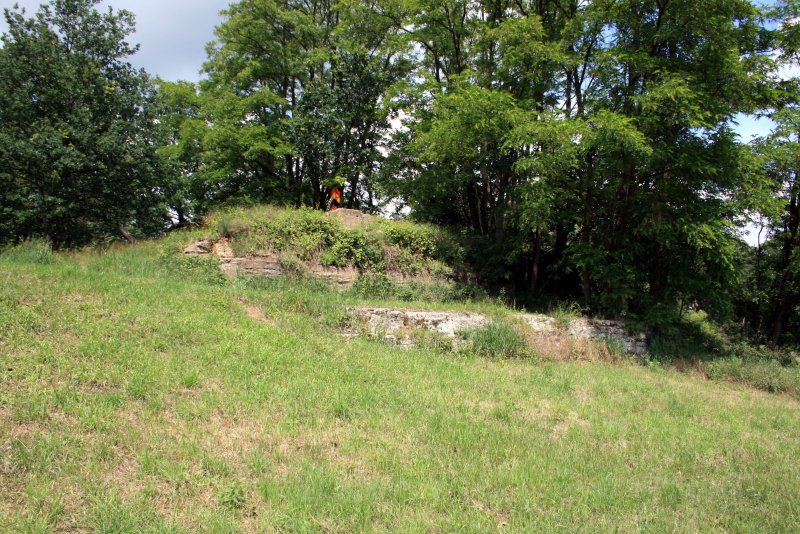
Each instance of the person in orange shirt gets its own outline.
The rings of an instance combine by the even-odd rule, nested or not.
[[[334,186],[330,191],[329,202],[329,208],[331,212],[340,208],[341,202],[341,191],[338,186]]]

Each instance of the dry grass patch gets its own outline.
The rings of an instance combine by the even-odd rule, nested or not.
[[[246,315],[253,321],[258,324],[272,326],[276,326],[276,322],[272,317],[267,317],[262,307],[245,299],[241,298],[236,300],[243,305]]]

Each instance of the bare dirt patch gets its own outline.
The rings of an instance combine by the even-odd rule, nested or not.
[[[256,323],[275,327],[276,323],[272,318],[267,317],[262,308],[262,307],[257,304],[244,300],[238,301],[243,305],[247,316]]]
[[[496,520],[498,529],[502,529],[508,527],[509,515],[507,512],[494,510],[491,506],[475,498],[471,498],[469,502],[471,506],[492,517]]]
[[[582,418],[575,411],[569,413],[566,417],[558,417],[558,421],[553,428],[553,437],[555,440],[559,440],[565,436],[569,431],[572,428],[577,426],[583,429],[589,428],[590,422]]]

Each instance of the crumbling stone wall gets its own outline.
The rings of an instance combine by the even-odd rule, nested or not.
[[[369,335],[378,336],[406,345],[412,342],[408,334],[416,328],[426,329],[453,340],[457,338],[459,332],[476,329],[491,323],[490,318],[480,313],[380,308],[374,307],[353,307],[348,310],[358,316],[363,323]],[[518,316],[535,332],[543,334],[566,334],[579,339],[601,340],[607,338],[620,342],[627,353],[641,355],[647,351],[647,341],[644,335],[634,336],[629,335],[621,322],[609,320],[582,318],[575,319],[564,325],[551,317],[539,314],[522,314]]]

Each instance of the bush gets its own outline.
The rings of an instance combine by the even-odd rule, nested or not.
[[[775,359],[748,360],[738,357],[726,357],[704,363],[705,372],[711,380],[729,380],[752,386],[765,391],[780,393],[785,392],[800,396],[800,368],[793,366],[783,366]]]
[[[0,260],[16,263],[42,264],[43,265],[56,263],[57,259],[57,255],[53,252],[52,247],[49,241],[42,239],[31,239],[14,246],[7,248],[0,253]]]
[[[436,226],[431,225],[414,223],[407,221],[385,221],[381,226],[387,242],[406,250],[416,255],[432,258],[451,264],[461,264],[465,261],[466,253],[464,248],[452,234]]]
[[[330,248],[324,252],[321,260],[323,264],[341,267],[351,263],[361,269],[374,271],[385,268],[385,260],[382,246],[378,240],[362,231],[342,231],[332,238]]]
[[[398,286],[388,275],[381,273],[362,273],[356,280],[350,290],[351,294],[368,299],[389,299],[397,296],[400,291]]]
[[[433,256],[437,253],[434,232],[430,226],[418,224],[405,221],[394,221],[385,223],[384,230],[387,241],[411,252],[420,255]]]
[[[495,321],[485,326],[465,333],[467,343],[463,352],[477,356],[495,358],[520,358],[529,356],[530,352],[524,337],[515,329],[504,323]]]
[[[223,285],[229,281],[220,268],[219,261],[216,257],[212,256],[204,257],[194,257],[183,254],[180,250],[176,249],[171,246],[168,246],[162,249],[159,260],[167,272],[183,279],[189,279],[196,282],[211,285]]]
[[[306,274],[307,270],[305,265],[301,259],[296,255],[292,253],[282,253],[279,257],[279,262],[282,269],[287,273],[296,276],[302,276]]]

